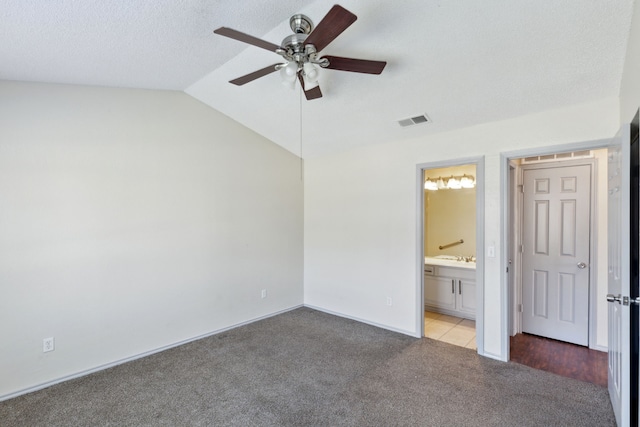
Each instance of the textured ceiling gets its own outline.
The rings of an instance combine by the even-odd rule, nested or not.
[[[363,145],[394,141],[618,95],[634,0],[461,0],[455,1],[405,0],[343,0],[339,3],[357,15],[359,19],[321,53],[333,55],[388,61],[387,68],[378,76],[322,69],[320,82],[324,97],[313,101],[301,100],[299,89],[291,90],[282,85],[277,72],[238,88],[227,81],[279,61],[279,55],[211,33],[216,27],[227,26],[277,44],[289,33],[288,20],[293,13],[305,13],[317,24],[335,2],[282,0],[250,1],[159,0],[134,2],[122,0],[0,0],[0,79],[156,89],[182,90],[291,151],[304,157],[326,154]],[[433,123],[402,128],[396,120],[426,113]]]

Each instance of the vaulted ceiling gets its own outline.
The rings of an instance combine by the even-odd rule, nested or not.
[[[433,0],[341,0],[339,4],[357,15],[359,19],[320,53],[331,55],[388,61],[381,76],[322,69],[319,81],[324,97],[307,102],[297,87],[294,91],[282,85],[278,72],[238,87],[227,81],[280,61],[277,54],[212,33],[215,28],[227,26],[277,44],[290,33],[289,17],[302,12],[317,24],[335,3],[326,1],[290,0],[163,0],[134,2],[127,0],[0,0],[0,79],[9,80],[184,91],[287,149],[304,157],[326,154],[368,144],[392,142],[569,105],[618,96],[634,0],[459,0],[455,1]],[[397,121],[426,113],[432,123],[401,127]]]

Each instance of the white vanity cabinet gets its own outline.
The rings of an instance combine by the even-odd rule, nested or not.
[[[426,307],[445,314],[474,319],[475,317],[476,300],[475,269],[467,268],[446,267],[435,265],[425,265],[424,286],[424,303]]]

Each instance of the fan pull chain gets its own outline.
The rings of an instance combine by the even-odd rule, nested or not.
[[[299,141],[300,147],[299,145],[300,167],[301,181],[304,182],[304,165],[302,153],[302,137],[303,133],[302,126],[303,121],[302,118],[303,92],[304,90],[301,86],[299,94],[299,133],[300,131],[299,137]]]

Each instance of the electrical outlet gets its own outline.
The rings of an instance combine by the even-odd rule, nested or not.
[[[266,298],[267,296],[267,291],[266,289],[262,289],[261,294],[261,298]]]
[[[51,337],[43,339],[43,352],[49,352],[54,350],[55,348],[54,337]]]
[[[391,297],[387,297],[387,306],[392,306],[393,302]]]

